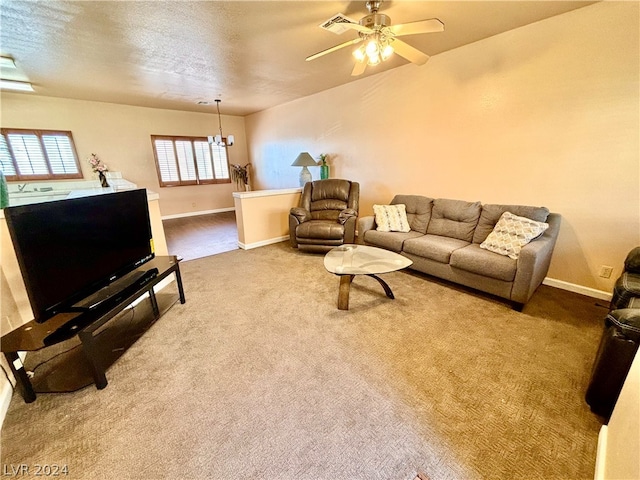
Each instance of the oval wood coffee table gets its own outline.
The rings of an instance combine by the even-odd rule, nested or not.
[[[365,275],[376,279],[383,288],[388,298],[393,299],[395,298],[389,285],[376,275],[396,271],[410,266],[413,262],[405,257],[394,252],[375,247],[352,244],[346,244],[328,251],[324,259],[324,265],[326,270],[341,277],[338,298],[338,310],[349,310],[349,300],[350,286],[356,275]]]

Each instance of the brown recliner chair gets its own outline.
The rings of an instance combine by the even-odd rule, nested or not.
[[[325,252],[337,246],[355,242],[355,233],[359,199],[359,183],[340,179],[326,179],[306,183],[303,189],[299,207],[292,208],[289,216],[290,242],[292,247],[311,252]]]

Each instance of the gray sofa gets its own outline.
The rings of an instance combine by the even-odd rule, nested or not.
[[[413,261],[412,269],[488,293],[511,301],[515,309],[520,310],[531,297],[546,276],[559,230],[561,217],[544,207],[488,204],[447,199],[434,199],[417,195],[396,195],[390,204],[406,204],[406,216],[411,230],[407,232],[384,232],[376,230],[375,216],[360,217],[358,221],[358,243],[379,247],[397,252]],[[501,215],[507,211],[519,216],[550,224],[543,234],[522,247],[517,260],[479,247],[493,230]]]

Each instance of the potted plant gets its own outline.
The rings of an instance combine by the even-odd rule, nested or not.
[[[238,191],[250,191],[249,182],[249,171],[250,163],[245,164],[247,165],[242,166],[235,164],[230,165],[231,169],[230,174],[232,179],[236,184]]]

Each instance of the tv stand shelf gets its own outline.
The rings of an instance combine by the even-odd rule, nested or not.
[[[73,391],[93,383],[101,390],[107,386],[105,371],[165,312],[179,299],[182,304],[186,302],[179,267],[179,259],[174,256],[159,256],[139,267],[140,272],[157,268],[157,274],[143,285],[134,289],[126,289],[124,295],[90,312],[61,313],[42,323],[31,321],[1,337],[0,346],[16,379],[25,402],[30,403],[36,400],[36,393]],[[31,378],[17,353],[23,351],[57,350],[68,343],[74,344],[69,348],[40,363],[54,362],[48,373]],[[178,294],[156,294],[154,287],[171,274],[175,275]],[[127,316],[125,309],[146,293],[150,294],[135,307],[136,311],[129,319],[120,317]]]

